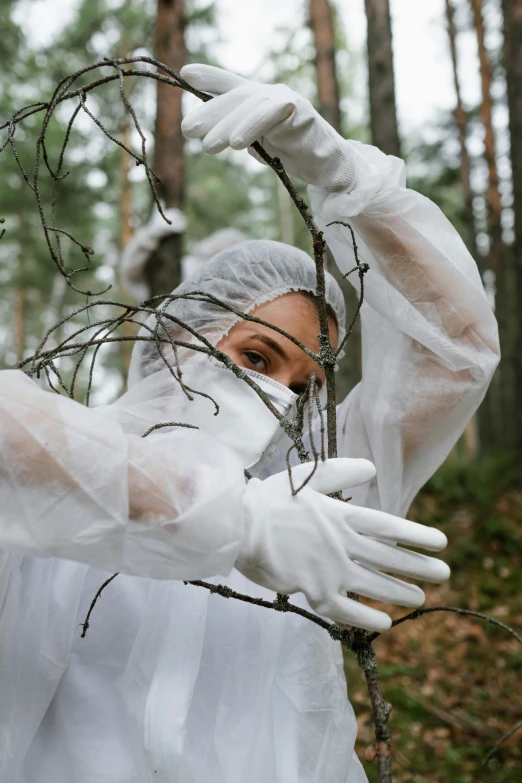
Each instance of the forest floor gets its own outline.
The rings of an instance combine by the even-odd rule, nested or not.
[[[374,642],[385,698],[392,705],[391,726],[394,783],[522,783],[522,728],[517,731],[484,767],[485,757],[504,733],[522,719],[522,646],[509,634],[478,619],[439,612],[407,622]],[[426,606],[449,605],[486,613],[522,633],[522,485],[508,460],[498,459],[471,465],[453,461],[443,467],[417,497],[408,517],[422,523],[435,525],[445,531],[450,542],[444,556],[452,569],[451,581],[445,586],[425,586]],[[356,712],[359,730],[356,748],[372,783],[378,780],[373,742],[373,727],[364,679],[352,656],[347,654],[346,665],[349,693]],[[392,611],[395,618],[408,611]]]

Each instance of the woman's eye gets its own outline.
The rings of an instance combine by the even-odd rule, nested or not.
[[[260,354],[253,352],[248,351],[244,353],[244,356],[247,360],[256,370],[261,371],[267,371],[267,364],[264,358]]]

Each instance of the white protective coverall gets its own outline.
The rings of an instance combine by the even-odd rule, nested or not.
[[[216,437],[185,428],[139,439],[152,422],[172,419],[172,402],[155,393],[150,353],[136,350],[129,392],[113,406],[89,410],[66,398],[43,391],[20,372],[0,372],[1,451],[0,574],[0,778],[3,783],[335,783],[363,783],[367,778],[353,750],[357,725],[346,694],[341,649],[321,628],[293,614],[282,614],[224,598],[178,580],[210,576],[244,593],[272,598],[274,594],[250,582],[233,568],[242,542],[241,496],[244,489],[243,465]],[[417,490],[442,462],[481,401],[498,360],[497,328],[476,267],[460,238],[435,205],[405,187],[403,163],[363,144],[356,151],[371,163],[374,180],[366,186],[335,194],[313,186],[310,191],[314,212],[321,225],[333,219],[351,220],[364,260],[370,265],[362,314],[363,380],[339,406],[339,454],[370,459],[377,467],[377,480],[353,492],[353,503],[404,515]],[[246,310],[301,286],[292,248],[261,242],[230,248],[191,283]],[[177,476],[169,495],[177,518],[176,535],[160,525],[143,526],[129,519],[127,484],[157,470],[161,478]],[[185,314],[217,340],[236,320],[218,308],[182,302]],[[354,265],[349,231],[340,225],[324,229],[337,262],[344,273]],[[100,584],[115,570],[126,571],[109,585],[96,607],[85,640],[79,627]],[[40,450],[54,456],[45,481],[29,469]],[[279,469],[276,458],[264,474]]]

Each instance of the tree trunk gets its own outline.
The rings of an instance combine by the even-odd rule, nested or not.
[[[512,426],[514,373],[508,357],[510,353],[508,293],[506,285],[506,272],[503,261],[501,216],[502,212],[495,152],[495,135],[492,118],[491,78],[491,68],[485,44],[484,22],[482,12],[482,0],[471,0],[474,25],[477,37],[482,93],[480,112],[484,128],[484,155],[488,171],[487,198],[487,212],[488,232],[490,240],[489,256],[490,266],[494,272],[496,289],[495,304],[496,313],[499,324],[499,334],[504,360],[492,383],[488,396],[488,404],[492,406],[491,417],[493,429],[491,444],[483,444],[483,451],[494,445],[500,446],[513,437],[514,431]]]
[[[289,245],[294,245],[295,241],[295,237],[294,224],[293,220],[295,207],[287,190],[281,181],[277,177],[275,184],[278,205],[279,229],[280,241]]]
[[[454,119],[458,134],[460,153],[459,173],[464,199],[464,217],[467,230],[466,240],[469,249],[475,260],[479,260],[476,241],[476,234],[473,207],[473,194],[471,184],[471,165],[467,147],[468,125],[468,118],[463,106],[460,85],[456,42],[457,34],[454,17],[454,9],[452,0],[445,0],[445,6],[456,102],[454,113]],[[487,451],[494,440],[494,428],[492,415],[493,401],[490,394],[484,401],[479,411],[478,416],[473,418],[467,427],[463,435],[463,445],[467,457],[471,459],[475,458],[478,450],[477,437],[477,418],[480,442]]]
[[[183,209],[184,201],[184,168],[183,137],[181,131],[182,109],[182,90],[157,82],[157,111],[156,115],[154,168],[162,183],[159,189],[160,196],[167,208]],[[156,58],[178,73],[186,62],[184,0],[158,0],[158,8],[156,30]],[[183,243],[181,235],[175,234],[166,237],[147,261],[145,272],[151,295],[166,295],[181,282],[181,260]]]
[[[22,276],[25,260],[24,255],[21,254],[18,269],[18,274],[20,277],[14,292],[13,308],[14,322],[14,348],[17,362],[19,362],[24,358],[25,340],[25,318],[26,296],[26,290]],[[22,247],[22,253],[24,252]]]
[[[126,151],[122,149],[120,150],[121,202],[120,225],[120,252],[125,248],[132,236],[132,216],[133,212],[132,197],[132,184],[129,178],[130,166],[130,157]],[[127,379],[133,347],[133,342],[125,341],[120,344],[122,361],[122,376],[123,380],[122,393],[127,390]],[[122,133],[122,141],[129,148],[131,139],[129,118],[127,114],[124,119],[124,125]],[[125,336],[132,336],[136,335],[136,329],[132,323],[123,323],[122,331]]]
[[[365,0],[365,4],[367,20],[367,37],[370,113],[371,132],[373,144],[386,153],[400,157],[400,145],[397,121],[393,60],[391,22],[389,6],[389,0]]]
[[[522,89],[522,0],[501,0],[504,18],[504,63],[506,78],[509,115],[509,130],[511,150],[511,164],[512,172],[515,244],[513,249],[514,279],[517,300],[513,320],[516,325],[515,344],[516,350],[512,353],[516,379],[516,386],[514,402],[516,428],[516,443],[518,452],[522,455],[522,286]]]
[[[475,226],[473,207],[473,195],[470,176],[471,172],[470,159],[467,148],[468,122],[467,115],[464,109],[461,95],[456,44],[456,31],[454,19],[454,9],[451,0],[446,0],[445,5],[453,73],[454,87],[456,95],[456,106],[454,112],[454,118],[458,133],[460,152],[460,179],[465,201],[465,218],[468,231],[467,242],[469,249],[476,260],[477,252]]]
[[[342,117],[340,109],[340,93],[336,70],[335,51],[335,36],[332,11],[328,0],[310,0],[310,23],[314,37],[315,51],[316,82],[320,113],[335,129],[342,136]],[[361,379],[361,342],[360,321],[358,320],[346,345],[346,355],[340,360],[337,381],[337,389],[341,401]],[[352,286],[343,280],[335,262],[329,252],[328,257],[328,269],[340,284],[345,295],[345,303],[348,316],[346,320],[351,321],[351,315],[356,309],[358,297]]]
[[[13,296],[13,336],[14,350],[16,357],[16,361],[20,362],[23,358],[26,340],[26,325],[25,321],[26,315],[27,291],[25,276],[27,253],[26,245],[28,228],[26,215],[23,211],[20,215],[20,227],[19,256],[15,279],[15,284]]]
[[[120,228],[120,253],[122,252],[132,237],[133,197],[132,184],[129,177],[131,164],[131,158],[124,149],[120,149],[120,175],[121,197]],[[127,390],[127,379],[133,347],[133,342],[125,341],[120,344],[122,364],[122,394]],[[121,31],[120,50],[119,55],[123,58],[129,57],[131,48],[130,41],[130,26],[127,14],[125,14]],[[127,148],[131,148],[131,131],[129,114],[125,113],[123,121],[122,136],[122,142]],[[123,334],[128,337],[136,335],[136,329],[133,324],[125,322],[122,327]],[[125,12],[130,12],[132,0],[125,0]],[[129,92],[132,88],[132,82],[124,86]],[[124,295],[121,300],[125,301]]]
[[[340,108],[340,93],[336,71],[335,52],[335,37],[333,24],[332,11],[328,0],[310,0],[310,22],[314,37],[316,78],[320,113],[335,129],[342,136],[342,118]]]
[[[121,149],[120,167],[121,185],[121,191],[122,195],[121,200],[120,229],[120,249],[123,250],[128,243],[132,236],[132,185],[129,178],[130,164],[130,157],[126,151]],[[129,118],[127,114],[124,119],[124,124],[122,132],[122,141],[125,146],[130,147],[131,138]]]
[[[495,136],[492,119],[491,76],[491,70],[484,39],[484,26],[482,12],[482,0],[471,0],[473,10],[474,24],[477,36],[482,92],[480,111],[485,131],[484,143],[485,147],[484,154],[488,171],[487,203],[488,213],[488,227],[491,241],[490,252],[491,268],[500,275],[502,255],[501,204],[495,150]]]

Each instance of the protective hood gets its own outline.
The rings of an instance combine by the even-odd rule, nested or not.
[[[161,356],[155,342],[137,342],[133,353],[129,375],[130,397],[146,401],[155,399],[154,407],[147,412],[150,424],[169,421],[197,427],[221,440],[238,454],[246,469],[254,467],[259,470],[277,455],[285,435],[277,419],[253,389],[219,362],[203,353],[179,347],[176,356],[166,338],[165,331],[173,338],[207,347],[194,333],[198,334],[215,346],[241,318],[241,313],[248,313],[261,304],[293,291],[316,292],[316,270],[314,261],[302,251],[282,243],[264,240],[243,242],[218,253],[205,267],[179,286],[172,294],[177,297],[157,307],[162,325],[157,332],[163,344]],[[292,418],[296,414],[291,409],[297,398],[290,390],[270,378],[249,370],[245,370],[285,416]],[[326,274],[326,299],[336,317],[340,340],[344,337],[345,309],[342,292],[333,277]],[[201,393],[185,395],[165,367],[171,363],[175,376],[181,371],[183,383]],[[148,336],[157,327],[157,316],[151,315],[141,333]],[[150,418],[164,409],[155,422]],[[143,406],[138,416],[144,417]]]
[[[242,317],[238,313],[248,313],[261,304],[293,291],[316,292],[316,270],[314,261],[303,251],[285,244],[269,240],[254,240],[240,243],[219,253],[200,270],[185,281],[172,292],[177,298],[158,308],[165,314],[164,325],[175,337],[180,328],[167,319],[170,315],[187,325],[189,329],[200,334],[215,346]],[[129,374],[129,387],[146,377],[164,368],[165,364],[153,342],[137,342],[133,352]],[[326,272],[326,300],[336,316],[340,343],[345,335],[345,306],[342,291],[332,275]],[[150,335],[150,330],[156,326],[156,316],[150,316],[141,334]],[[184,331],[182,338],[197,343],[197,339]]]

